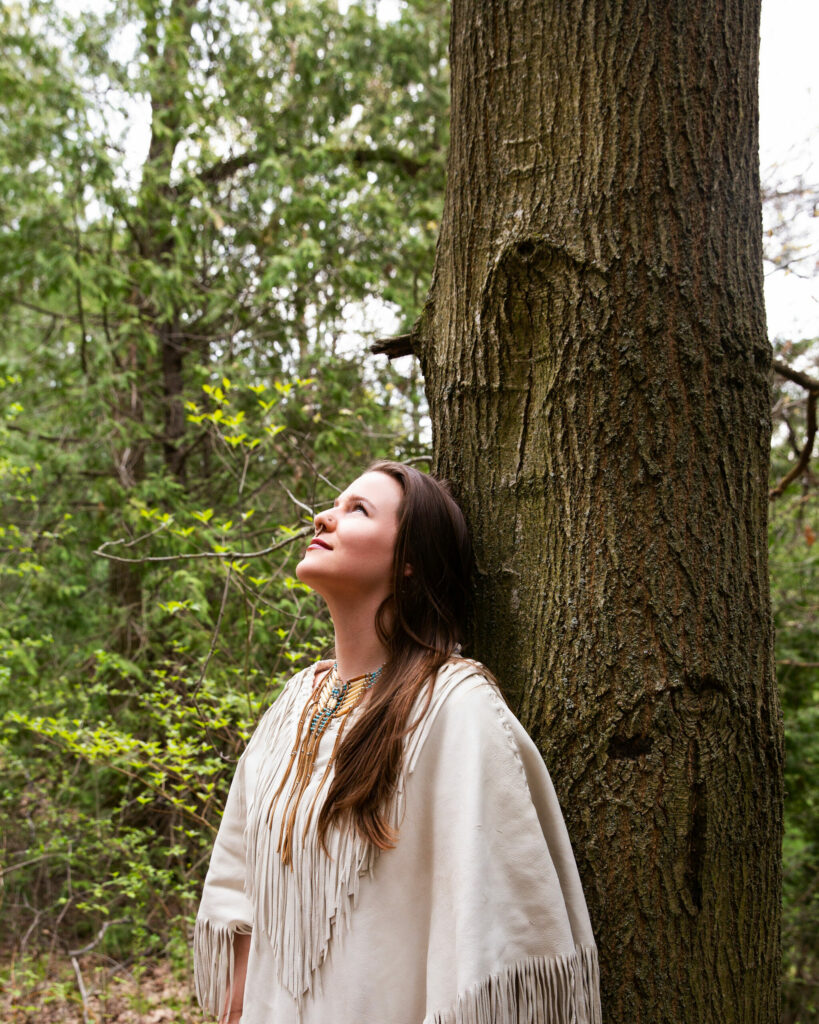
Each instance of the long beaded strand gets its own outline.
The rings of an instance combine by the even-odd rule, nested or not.
[[[294,781],[282,814],[282,822],[277,849],[285,865],[292,863],[292,835],[299,803],[312,775],[321,739],[333,718],[345,718],[357,705],[376,680],[383,667],[346,681],[340,679],[335,663],[316,696],[308,699],[299,720],[295,742],[286,771],[271,801],[267,816],[268,828],[272,827],[274,808],[295,763],[296,769]],[[336,753],[345,722],[343,721],[332,753],[318,789],[320,791],[328,775]],[[311,822],[316,801],[315,797],[310,808],[307,825]],[[309,725],[302,740],[302,735],[306,721]]]

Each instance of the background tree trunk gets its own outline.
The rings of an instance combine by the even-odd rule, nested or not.
[[[758,3],[738,0],[690,2],[454,0],[451,42],[452,134],[446,202],[430,296],[416,333],[433,421],[436,471],[453,478],[474,532],[479,580],[474,652],[494,670],[552,770],[573,840],[602,954],[604,1016],[608,1023],[774,1022],[778,1015],[782,742],[774,678],[766,551],[769,350],[764,322],[757,142]]]

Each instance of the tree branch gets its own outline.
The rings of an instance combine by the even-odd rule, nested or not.
[[[136,541],[127,541],[123,538],[118,540],[105,542],[91,553],[95,555],[117,562],[128,564],[163,563],[181,560],[211,559],[230,560],[243,560],[263,557],[290,544],[294,541],[304,537],[313,532],[313,525],[300,529],[288,537],[266,548],[250,552],[235,551],[186,553],[164,556],[145,556],[141,558],[126,558],[108,553],[105,548],[114,545],[125,544],[130,547]]]
[[[792,368],[785,363],[778,360],[772,360],[772,367],[777,374],[805,388],[808,392],[806,400],[806,433],[805,442],[795,466],[784,476],[776,486],[769,491],[769,500],[773,500],[783,494],[788,485],[808,469],[817,431],[817,398],[819,398],[819,380]]]
[[[779,360],[774,359],[771,364],[773,370],[779,375],[799,385],[809,391],[814,391],[819,392],[819,380],[792,368],[787,364]]]
[[[380,355],[385,355],[391,360],[406,355],[416,355],[413,345],[414,337],[412,333],[402,335],[389,337],[380,340],[371,346],[370,350],[373,354]]]
[[[789,484],[796,479],[808,468],[817,431],[817,422],[816,407],[819,390],[809,392],[806,403],[807,409],[807,419],[805,443],[803,447],[799,458],[796,464],[782,479],[777,486],[769,490],[769,499],[774,499],[782,495]]]
[[[128,917],[122,917],[105,921],[94,939],[82,948],[74,950],[69,950],[69,957],[76,957],[91,951],[100,943],[108,929],[112,926],[128,921]]]
[[[257,150],[251,150],[205,168],[196,175],[201,183],[208,184],[218,183],[230,177],[234,174],[260,161],[263,155]]]
[[[88,438],[74,437],[68,437],[56,435],[49,435],[37,433],[25,428],[12,424],[6,424],[6,429],[22,434],[27,437],[32,437],[42,441],[59,444],[68,443],[77,444],[86,443]],[[107,473],[103,475],[111,475]]]
[[[377,162],[391,164],[401,170],[410,177],[414,177],[429,166],[429,159],[420,160],[410,155],[388,147],[379,147],[373,148],[359,147],[348,151],[339,149],[339,155],[347,154],[357,164],[361,164]]]
[[[338,159],[350,161],[355,164],[384,163],[393,165],[410,177],[415,177],[429,166],[429,158],[421,159],[389,147],[356,147],[352,148],[340,147],[328,147],[327,152]],[[211,165],[200,171],[197,176],[200,182],[206,184],[215,184],[230,178],[236,173],[262,161],[265,156],[265,150],[251,149],[246,152]],[[269,152],[277,156],[285,155],[289,150],[284,146],[275,146],[270,148]]]

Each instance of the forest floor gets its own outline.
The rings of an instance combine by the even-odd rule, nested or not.
[[[0,1021],[4,1024],[203,1024],[203,1016],[194,999],[191,978],[181,976],[181,972],[168,963],[151,964],[128,970],[121,966],[101,963],[99,957],[80,957],[78,963],[84,994],[74,968],[67,962],[57,964],[43,960],[14,961],[5,958],[0,965]]]

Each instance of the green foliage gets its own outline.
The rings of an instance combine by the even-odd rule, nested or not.
[[[6,479],[1,587],[8,614],[0,628],[0,707],[2,714],[0,812],[13,826],[6,830],[4,912],[26,931],[33,913],[39,937],[58,933],[64,946],[82,945],[109,919],[121,922],[106,933],[106,948],[160,948],[172,920],[191,913],[236,757],[259,715],[291,673],[315,657],[328,644],[327,625],[313,596],[293,575],[309,527],[288,492],[309,509],[333,494],[318,474],[344,482],[377,455],[401,449],[401,415],[361,382],[358,364],[326,356],[319,376],[240,386],[225,372],[187,401],[187,413],[213,454],[210,478],[185,487],[159,470],[124,489],[105,476],[88,485],[71,476],[58,446],[39,462],[30,460],[31,436],[8,432],[1,471]],[[13,422],[19,418],[12,389],[26,390],[16,377],[2,393]],[[131,593],[121,571],[135,574],[138,605],[122,605]],[[37,893],[37,906],[27,908],[25,893]],[[107,561],[94,551],[103,553],[132,562]]]
[[[426,290],[442,201],[447,124],[446,5],[422,0],[404,5],[401,18],[383,24],[371,4],[352,4],[343,16],[332,2],[112,0],[83,13],[37,0],[23,0],[0,11],[0,310],[5,328],[0,360],[0,781],[2,914],[19,950],[92,948],[122,957],[159,950],[190,919],[236,757],[257,719],[287,678],[328,646],[324,611],[293,574],[314,510],[376,457],[424,455],[423,401],[419,377],[363,357],[380,320],[411,326]]]
[[[783,852],[784,1024],[803,1024],[819,1014],[819,787],[819,542],[819,495],[816,476],[809,471],[771,505],[769,551],[776,640],[777,672],[785,724],[786,746],[786,829]],[[805,438],[806,412],[804,391],[792,384],[778,381],[774,388],[775,429],[771,474],[772,485],[782,479],[793,465]],[[802,364],[815,352],[815,342],[805,341],[776,355]],[[807,371],[816,378],[815,370],[808,363]]]

